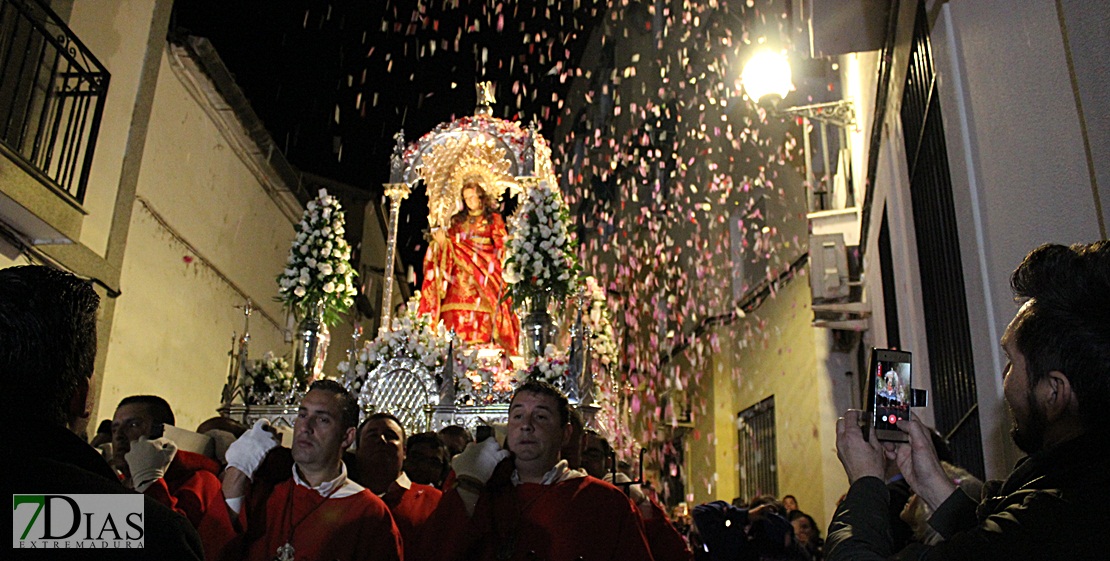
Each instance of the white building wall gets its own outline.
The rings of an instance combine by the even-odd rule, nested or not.
[[[115,0],[108,2],[73,2],[68,24],[74,32],[111,74],[108,93],[83,206],[88,213],[83,222],[80,242],[100,256],[106,256],[118,192],[123,178],[129,138],[134,134],[140,134],[146,123],[133,120],[139,104],[141,83],[144,78],[144,62],[147,56],[159,56],[158,43],[150,41],[153,35],[164,41],[167,30],[165,26],[173,0]],[[149,45],[156,47],[148,53]]]
[[[242,333],[245,318],[239,308],[249,296],[259,309],[250,320],[252,358],[270,349],[282,355],[292,347],[284,342],[285,315],[275,301],[277,275],[281,271],[293,232],[292,221],[263,187],[238,151],[228,131],[211,119],[201,105],[210,101],[187,91],[174,56],[168,49],[163,58],[137,190],[128,244],[121,271],[122,295],[118,298],[97,418],[110,418],[120,399],[131,394],[155,394],[166,398],[174,408],[180,427],[191,428],[215,414],[227,374],[233,333]]]
[[[1087,70],[1095,69],[1090,57],[1101,57],[1100,77],[1083,74],[1094,83],[1106,81],[1106,34],[1102,35],[1103,48],[1083,51],[1065,43],[1060,19],[1053,2],[980,0],[945,3],[938,8],[931,30],[963,258],[988,477],[1007,473],[1016,457],[1005,436],[1011,425],[1002,400],[1002,372],[1005,362],[997,341],[1016,310],[1009,287],[1009,274],[1029,250],[1041,244],[1088,242],[1107,236],[1099,220],[1098,198],[1104,210],[1110,191],[1104,182],[1097,198],[1091,172],[1109,167],[1105,146],[1092,145],[1095,168],[1090,167],[1082,129],[1105,130],[1107,102],[1101,101],[1101,116],[1092,96],[1082,121],[1068,68],[1067,51]],[[1106,29],[1107,13],[1105,2],[1072,3],[1063,25],[1101,21]]]

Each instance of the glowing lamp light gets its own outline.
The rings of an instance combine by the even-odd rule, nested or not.
[[[757,102],[768,96],[776,96],[781,99],[794,89],[789,61],[785,53],[777,53],[767,50],[762,50],[755,54],[745,65],[741,74],[741,83],[748,96]]]

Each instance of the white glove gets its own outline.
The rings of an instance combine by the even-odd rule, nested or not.
[[[233,467],[244,473],[248,478],[252,478],[254,473],[269,451],[278,445],[275,435],[263,428],[269,426],[269,421],[265,419],[259,419],[250,430],[246,432],[228,447],[226,454],[227,467]]]
[[[149,440],[146,436],[142,436],[137,440],[131,443],[130,451],[125,454],[125,459],[131,474],[131,480],[136,491],[143,492],[153,483],[164,476],[177,451],[176,445],[165,437]]]
[[[510,455],[508,451],[501,448],[492,436],[480,443],[469,443],[464,451],[452,458],[452,466],[458,480],[474,482],[483,486],[489,480],[498,464]]]

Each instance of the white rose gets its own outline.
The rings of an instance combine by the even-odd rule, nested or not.
[[[296,296],[298,297],[302,297],[305,295],[306,291],[304,287],[302,286],[297,286],[293,291]]]
[[[322,290],[326,293],[330,294],[334,292],[335,290],[335,284],[329,281],[323,285]]]
[[[325,275],[329,275],[333,272],[333,268],[329,263],[323,262],[325,263],[319,263],[318,267],[317,267],[321,274]]]

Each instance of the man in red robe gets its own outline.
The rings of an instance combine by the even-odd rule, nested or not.
[[[689,561],[694,558],[686,541],[674,526],[662,507],[655,498],[645,494],[639,485],[630,485],[630,479],[624,473],[616,472],[616,480],[628,493],[643,521],[650,550],[655,561]],[[582,468],[590,475],[609,482],[613,481],[613,472],[609,470],[608,460],[613,457],[611,446],[607,440],[595,431],[590,430],[584,432],[582,446]]]
[[[457,486],[446,492],[428,526],[437,528],[437,540],[420,543],[420,558],[450,560],[565,559],[639,561],[652,559],[641,522],[630,501],[618,488],[571,468],[560,457],[560,450],[571,433],[567,399],[559,390],[544,382],[530,381],[519,386],[510,404],[506,451],[492,438],[471,445],[453,460]]]
[[[372,493],[348,478],[341,454],[354,442],[358,420],[357,401],[339,383],[327,379],[314,382],[301,402],[294,428],[291,474],[276,482],[255,476],[259,466],[276,443],[260,421],[229,448],[226,455],[228,464],[224,479],[224,494],[229,508],[236,514],[243,529],[238,555],[227,557],[260,561],[304,559],[338,559],[344,561],[397,561],[401,559],[401,537],[385,503]]]
[[[236,536],[224,499],[218,475],[220,469],[217,463],[204,455],[177,449],[175,443],[165,438],[160,438],[164,425],[175,425],[175,417],[168,403],[159,396],[138,395],[124,398],[118,406],[112,421],[113,464],[125,477],[125,484],[186,517],[201,536],[206,559],[213,560],[221,558],[227,546]]]
[[[442,493],[434,487],[411,482],[402,469],[405,459],[406,434],[399,420],[389,413],[379,412],[369,416],[360,428],[356,455],[358,467],[357,480],[372,492],[381,497],[388,507],[401,534],[404,548],[408,550],[420,541],[424,525],[438,504]]]

